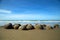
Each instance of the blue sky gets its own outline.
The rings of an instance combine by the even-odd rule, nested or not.
[[[60,20],[60,0],[0,0],[0,20]]]

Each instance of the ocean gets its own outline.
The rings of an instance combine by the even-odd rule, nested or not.
[[[9,23],[16,24],[22,24],[20,25],[27,24],[32,24],[33,25],[38,23],[39,24],[44,24],[53,26],[55,24],[59,24],[60,26],[60,21],[0,21],[0,26],[2,26]]]

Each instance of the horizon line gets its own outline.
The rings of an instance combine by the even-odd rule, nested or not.
[[[0,20],[1,21],[60,21],[60,20]]]

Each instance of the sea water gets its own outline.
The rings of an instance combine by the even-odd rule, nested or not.
[[[9,23],[16,24],[22,24],[20,25],[27,24],[32,24],[33,25],[38,23],[39,24],[44,24],[53,26],[55,24],[59,24],[60,26],[60,21],[0,21],[0,26],[2,26]]]

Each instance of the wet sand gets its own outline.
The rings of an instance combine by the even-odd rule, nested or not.
[[[60,40],[60,29],[47,30],[35,30],[37,29],[31,30],[21,30],[17,29],[19,30],[12,29],[8,29],[0,28],[0,40]]]

